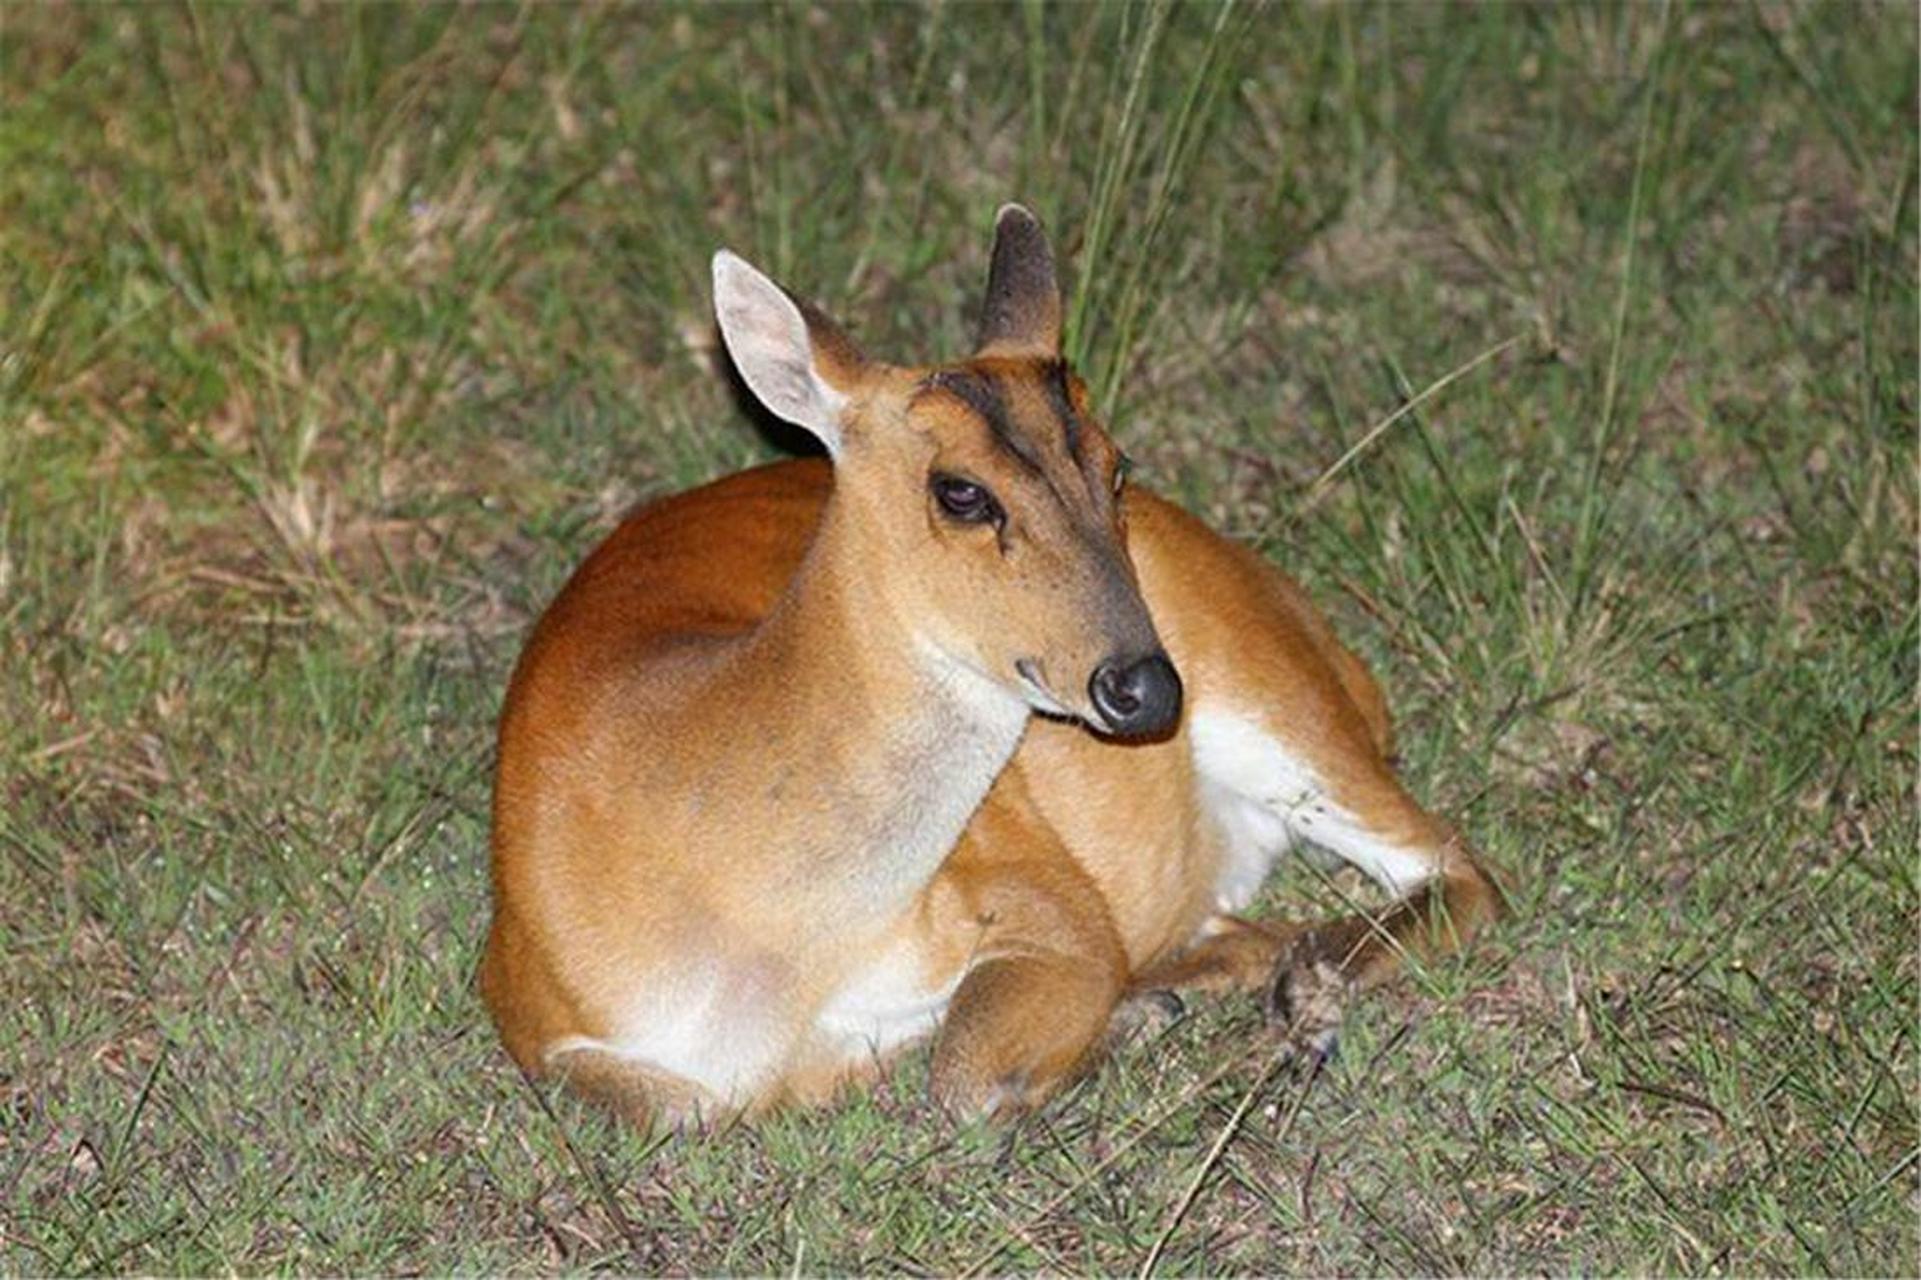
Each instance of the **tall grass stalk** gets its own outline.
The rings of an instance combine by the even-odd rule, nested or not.
[[[1622,258],[1600,408],[1594,419],[1580,491],[1580,505],[1575,528],[1574,561],[1569,577],[1572,609],[1567,620],[1570,628],[1589,601],[1592,567],[1608,503],[1603,491],[1609,451],[1615,429],[1621,380],[1621,364],[1627,340],[1628,316],[1636,285],[1635,273],[1641,229],[1641,209],[1655,106],[1660,99],[1670,23],[1671,0],[1662,0],[1655,47],[1651,50],[1637,136],[1627,215],[1622,231]]]

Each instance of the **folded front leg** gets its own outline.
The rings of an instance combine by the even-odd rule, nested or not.
[[[1133,994],[1190,989],[1206,991],[1253,991],[1266,985],[1290,941],[1303,927],[1283,922],[1257,922],[1222,913],[1207,920],[1195,941],[1175,954],[1140,971],[1129,984]]]
[[[1036,1108],[1079,1075],[1101,1043],[1121,989],[1111,974],[1089,966],[1084,958],[1055,954],[997,956],[974,965],[957,992],[933,1056],[932,1089],[936,1101],[953,1115],[1006,1119]]]
[[[932,890],[959,928],[976,930],[966,970],[951,1002],[934,1051],[931,1086],[936,1101],[954,1115],[1006,1118],[1037,1107],[1075,1078],[1093,1059],[1126,986],[1126,957],[1099,890],[1029,804],[1017,772],[1010,770],[950,858]]]

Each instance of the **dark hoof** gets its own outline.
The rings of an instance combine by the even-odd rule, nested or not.
[[[1157,1036],[1187,1016],[1187,1006],[1174,992],[1151,991],[1131,993],[1114,1007],[1114,1017],[1108,1021],[1108,1041],[1117,1042],[1139,1036]]]
[[[1266,1012],[1268,1026],[1277,1035],[1283,1060],[1313,1065],[1325,1062],[1337,1056],[1340,1030],[1351,986],[1337,964],[1326,960],[1295,961],[1291,956],[1277,972],[1268,994]]]

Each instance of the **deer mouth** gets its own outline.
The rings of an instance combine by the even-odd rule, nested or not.
[[[1038,659],[1023,658],[1016,661],[1015,666],[1026,700],[1032,709],[1043,715],[1070,720],[1079,720],[1080,716],[1059,699],[1047,685]]]

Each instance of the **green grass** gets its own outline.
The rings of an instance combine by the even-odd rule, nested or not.
[[[1365,1272],[1912,1273],[1917,1262],[1916,385],[1916,23],[1903,6],[1012,8],[0,7],[0,1272],[968,1271]],[[712,369],[705,264],[725,242],[834,308],[877,354],[920,360],[964,350],[995,206],[1018,196],[1048,219],[1069,272],[1073,347],[1143,477],[1300,575],[1392,690],[1410,782],[1507,872],[1518,913],[1484,945],[1360,1005],[1340,1059],[1310,1081],[1276,1072],[1251,1005],[1204,1005],[1015,1131],[952,1130],[923,1101],[924,1061],[842,1107],[701,1138],[648,1141],[516,1077],[476,1002],[492,722],[521,634],[569,569],[628,505],[772,455]],[[1359,886],[1294,873],[1265,909],[1324,913]]]

